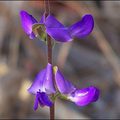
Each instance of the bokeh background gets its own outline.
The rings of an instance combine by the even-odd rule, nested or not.
[[[76,1],[52,0],[51,4],[51,13],[58,19],[67,26],[72,24],[81,19],[82,15],[90,13],[94,16],[95,23],[95,27],[92,33],[88,37],[80,39],[77,39],[71,42],[63,44],[61,43],[55,45],[53,53],[54,65],[58,65],[65,76],[68,79],[78,87],[81,88],[87,87],[93,85],[100,89],[100,96],[99,100],[95,103],[90,104],[84,107],[78,107],[73,103],[59,99],[57,99],[56,104],[56,118],[63,119],[63,118],[72,119],[83,119],[87,118],[90,119],[97,118],[95,119],[112,118],[120,118],[120,1],[102,1],[98,0],[94,1]],[[8,118],[9,119],[17,118],[21,119],[26,118],[30,119],[33,118],[49,118],[49,109],[46,107],[40,108],[35,112],[33,110],[34,96],[28,93],[27,91],[37,73],[46,66],[47,60],[47,49],[44,43],[37,39],[31,41],[28,36],[23,32],[21,25],[19,14],[20,10],[25,10],[32,14],[38,21],[44,12],[44,6],[43,1],[0,1],[0,119]]]

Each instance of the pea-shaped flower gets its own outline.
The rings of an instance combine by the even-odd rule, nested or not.
[[[82,89],[80,89],[76,88],[73,84],[72,86],[72,82],[71,84],[70,81],[66,80],[56,65],[54,68],[54,69],[56,84],[59,91],[59,92],[65,96],[66,96],[66,98],[70,100],[76,104],[76,105],[80,106],[84,106],[90,103],[97,101],[99,96],[99,91],[96,87],[92,86]]]
[[[50,13],[46,18],[45,20],[45,16],[44,14],[39,22],[37,22],[37,21],[34,17],[25,11],[21,11],[20,14],[22,25],[23,28],[25,32],[29,35],[30,39],[34,39],[35,37],[35,35],[32,30],[32,27],[36,24],[44,25],[45,29],[45,32],[55,40],[59,42],[67,42],[71,41],[75,38],[78,38],[85,37],[91,33],[93,29],[94,25],[94,21],[92,15],[88,14],[84,15],[81,20],[72,25],[68,27],[65,26],[61,23],[53,16]],[[40,32],[39,34],[41,34]]]
[[[40,71],[36,77],[35,80],[31,86],[28,90],[29,92],[36,96],[34,107],[34,111],[35,110],[38,108],[38,104],[40,104],[40,106],[50,106],[48,107],[52,106],[52,102],[49,97],[50,95],[51,94],[56,92],[53,82],[53,75],[52,68],[51,64],[48,63],[46,68]]]
[[[40,104],[40,106],[46,106],[51,107],[53,103],[50,97],[50,95],[54,93],[54,94],[58,94],[59,91],[59,96],[63,97],[73,102],[77,105],[80,106],[84,106],[89,104],[90,103],[97,101],[97,100],[99,96],[99,91],[96,87],[92,86],[88,87],[89,88],[80,89],[76,88],[70,81],[66,80],[56,65],[53,69],[52,66],[50,63],[48,63],[46,68],[39,72],[35,80],[31,86],[28,90],[28,91],[36,96],[34,105],[34,109],[35,111],[38,107],[38,104]],[[54,74],[55,78],[53,78],[53,71],[54,69]],[[55,79],[55,82],[53,82],[53,79]],[[56,87],[55,85],[56,83]]]

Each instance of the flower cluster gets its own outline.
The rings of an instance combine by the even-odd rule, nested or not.
[[[68,80],[66,80],[62,74],[57,66],[55,66],[53,67],[49,62],[46,67],[47,68],[45,68],[39,72],[35,79],[35,80],[31,86],[28,90],[28,91],[36,96],[34,105],[34,109],[35,111],[38,107],[38,105],[42,106],[40,107],[47,106],[51,107],[57,95],[57,97],[60,97],[69,100],[73,102],[77,105],[80,106],[84,106],[89,104],[90,103],[97,101],[97,100],[99,96],[99,91],[96,87],[92,86],[82,89],[77,88]],[[22,21],[22,26],[24,30],[31,40],[32,39],[33,39],[39,35],[42,38],[41,36],[45,33],[46,33],[54,40],[58,42],[67,42],[71,41],[75,38],[79,38],[84,37],[91,33],[91,32],[93,29],[94,25],[94,21],[92,15],[88,14],[83,16],[81,20],[72,25],[68,27],[66,27],[50,14],[46,17],[45,18],[45,14],[44,14],[39,22],[31,15],[29,14],[25,11],[21,11],[20,13],[21,23]],[[50,96],[53,94],[55,95],[54,98]],[[39,29],[39,31],[35,32],[36,29]]]
[[[69,100],[73,102],[77,105],[80,106],[84,106],[92,102],[94,102],[98,99],[99,95],[99,91],[96,87],[92,86],[83,89],[79,89],[74,86],[69,80],[66,80],[60,71],[57,66],[51,67],[53,66],[49,63],[48,63],[46,68],[39,72],[35,80],[31,86],[28,90],[31,93],[35,95],[36,95],[35,103],[34,105],[34,109],[35,111],[38,107],[38,104],[40,104],[40,106],[52,106],[52,102],[50,98],[50,95],[53,93],[57,93],[58,95],[59,96]],[[53,79],[55,79],[55,86],[54,84]],[[54,74],[54,75],[52,74],[53,72]]]

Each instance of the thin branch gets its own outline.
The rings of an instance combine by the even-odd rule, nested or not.
[[[51,37],[47,34],[46,33],[46,38],[48,49],[48,61],[51,65],[52,63],[52,48]],[[50,9],[49,0],[45,0],[44,3],[45,1],[45,20],[46,18],[50,13]],[[54,116],[55,107],[54,102],[53,104],[50,108],[50,120],[54,120],[54,118],[55,114]],[[50,95],[53,97],[54,97],[54,94]],[[54,81],[54,78],[53,79]]]

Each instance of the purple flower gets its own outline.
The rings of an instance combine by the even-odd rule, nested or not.
[[[29,92],[35,95],[36,95],[35,103],[34,105],[34,109],[35,111],[38,107],[38,102],[40,105],[41,106],[46,106],[44,105],[48,106],[52,106],[52,103],[50,99],[49,100],[49,95],[56,92],[53,82],[53,76],[52,65],[48,63],[46,68],[39,72],[38,75],[37,75],[35,80],[31,86],[28,90]]]
[[[23,28],[25,32],[29,35],[31,39],[34,39],[35,37],[34,33],[32,31],[32,26],[37,23],[42,24],[45,26],[47,34],[48,34],[55,40],[59,42],[67,42],[71,41],[75,38],[79,38],[84,37],[90,34],[93,29],[94,25],[94,21],[92,15],[88,14],[84,15],[81,20],[77,22],[69,27],[66,27],[61,23],[54,17],[51,14],[46,17],[46,18],[45,20],[45,15],[43,15],[40,21],[41,22],[37,22],[33,16],[24,11],[21,11],[20,14],[22,25]]]
[[[56,84],[58,89],[61,94],[63,94],[69,99],[77,105],[79,106],[83,106],[89,104],[89,103],[97,101],[99,96],[99,91],[96,87],[92,86],[91,86],[87,88],[81,89],[81,90],[72,85],[69,81],[64,78],[62,74],[59,70],[57,66],[55,66],[54,69]]]
[[[60,93],[59,95],[64,97],[73,102],[77,105],[79,106],[83,106],[89,104],[89,103],[97,101],[99,96],[99,90],[95,87],[91,86],[87,88],[81,89],[81,90],[75,87],[70,81],[66,80],[60,71],[57,66],[53,67],[52,66],[50,63],[48,63],[46,68],[39,72],[35,80],[31,86],[28,90],[28,91],[36,96],[34,105],[34,109],[35,111],[38,107],[38,105],[39,103],[41,107],[46,106],[47,106],[51,107],[53,103],[52,102],[49,97],[50,97],[51,94],[57,94],[57,90],[56,92],[57,89]],[[54,74],[56,85],[56,89],[53,80],[53,69],[54,70]],[[55,99],[54,97],[53,99]]]

